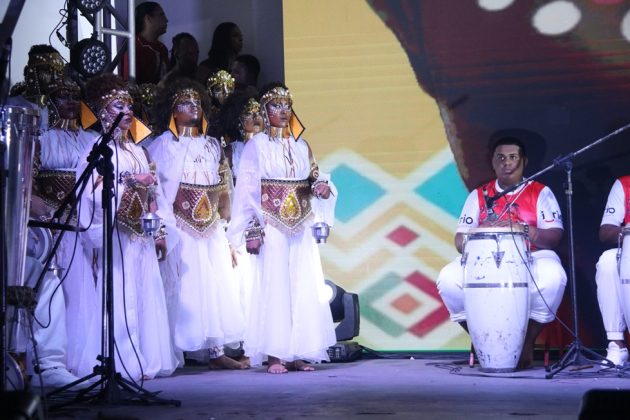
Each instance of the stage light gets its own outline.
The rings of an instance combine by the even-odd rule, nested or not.
[[[99,11],[103,8],[105,4],[104,0],[76,0],[75,3],[76,7],[85,15],[89,14],[93,14]]]
[[[110,51],[106,44],[93,37],[84,39],[73,46],[71,50],[71,65],[84,76],[89,78],[97,75],[105,71],[110,61]]]
[[[329,303],[333,321],[339,323],[335,330],[337,340],[340,341],[350,340],[359,335],[360,321],[360,313],[358,295],[353,293],[349,293],[339,286],[327,278],[325,281],[328,293]]]

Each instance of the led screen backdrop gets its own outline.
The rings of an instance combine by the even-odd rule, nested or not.
[[[294,93],[296,110],[307,127],[305,135],[318,156],[323,170],[331,172],[340,194],[336,222],[329,243],[321,248],[326,276],[360,296],[362,319],[360,343],[380,350],[426,350],[467,348],[467,336],[449,321],[434,284],[440,268],[457,255],[452,243],[456,220],[468,190],[491,177],[486,150],[489,141],[504,133],[515,134],[526,142],[531,157],[526,176],[552,164],[557,157],[576,151],[630,122],[630,2],[618,0],[580,1],[451,0],[419,1],[320,1],[294,0],[284,2],[285,67],[287,83]],[[577,295],[581,337],[588,345],[601,346],[603,333],[595,296],[594,269],[603,247],[597,242],[597,230],[609,188],[616,177],[627,173],[630,133],[624,132],[576,157],[572,173]],[[567,216],[563,183],[568,179],[564,169],[553,169],[539,179],[551,187]],[[571,300],[567,292],[559,315],[571,325]],[[558,254],[569,268],[567,234]]]

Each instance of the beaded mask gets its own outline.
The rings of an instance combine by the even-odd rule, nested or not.
[[[49,84],[62,79],[65,64],[61,55],[57,52],[35,54],[29,57],[28,65],[25,68],[25,89],[24,96],[29,100],[42,106],[45,104],[48,91]]]
[[[239,131],[242,139],[245,140],[262,130],[262,123],[261,108],[259,103],[254,98],[250,98],[248,101],[239,117]]]
[[[219,104],[223,104],[229,95],[234,92],[235,80],[226,70],[219,70],[208,79],[206,85],[208,92]]]
[[[201,115],[202,131],[205,133],[207,127],[207,123],[202,106],[201,96],[197,90],[190,88],[186,88],[174,93],[171,108],[171,119],[169,125],[169,129],[175,136],[177,139],[179,136],[177,126],[174,115],[175,111],[181,112],[185,112],[185,108],[191,104],[198,107]]]
[[[50,126],[56,126],[60,119],[66,119],[70,118],[67,114],[70,107],[75,108],[71,113],[76,115],[72,118],[78,117],[79,103],[80,103],[81,93],[80,89],[77,83],[70,79],[65,78],[65,79],[53,81],[49,86],[49,108],[49,120]]]
[[[263,118],[264,128],[264,132],[271,137],[275,137],[273,132],[278,129],[271,126],[267,109],[267,106],[270,102],[275,101],[282,105],[287,106],[291,112],[290,120],[288,126],[282,130],[284,138],[288,135],[287,130],[291,133],[296,141],[297,141],[304,131],[305,128],[297,116],[293,108],[293,100],[292,95],[288,89],[281,86],[277,86],[263,94],[260,101],[261,114]]]

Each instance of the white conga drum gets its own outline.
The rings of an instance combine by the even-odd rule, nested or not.
[[[619,277],[618,292],[626,324],[630,327],[628,324],[628,320],[630,320],[630,227],[624,227],[621,231],[617,256]]]
[[[527,328],[529,315],[529,251],[526,235],[519,224],[514,231],[508,227],[476,228],[469,231],[465,238],[462,262],[464,269],[464,298],[468,329],[482,372],[510,372],[515,370],[519,360]]]

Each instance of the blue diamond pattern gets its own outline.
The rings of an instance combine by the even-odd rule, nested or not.
[[[468,192],[457,170],[455,163],[451,162],[420,185],[414,191],[419,195],[455,217],[459,217],[460,211],[467,196]]]
[[[380,198],[386,191],[371,180],[365,177],[347,165],[341,164],[332,171],[332,179],[339,192],[339,196],[336,204],[335,213],[336,218],[342,222],[346,222],[353,218]]]

